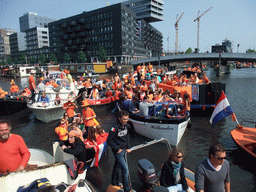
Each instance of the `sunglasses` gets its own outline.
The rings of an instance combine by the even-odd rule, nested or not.
[[[226,159],[226,157],[220,158],[221,157],[217,157],[218,160],[222,160]]]
[[[178,158],[183,158],[183,156],[175,156]]]

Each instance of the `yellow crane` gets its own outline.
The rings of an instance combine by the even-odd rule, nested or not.
[[[194,20],[195,21],[193,22],[198,21],[197,26],[197,50],[199,53],[199,30],[200,18],[207,12],[214,7],[210,7],[209,9],[204,12],[204,13],[199,16],[199,12],[201,11],[198,11],[198,17]]]
[[[175,54],[178,54],[178,23],[183,15],[185,13],[183,12],[178,19],[178,14],[176,18],[176,23],[174,24],[176,32],[175,48]]]

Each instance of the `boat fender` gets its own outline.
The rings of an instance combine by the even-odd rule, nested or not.
[[[192,126],[191,120],[189,120],[187,126],[187,128],[191,128]]]

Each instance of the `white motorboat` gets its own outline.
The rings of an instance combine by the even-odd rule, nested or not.
[[[22,77],[29,77],[30,75],[31,70],[34,70],[36,68],[33,66],[27,66],[23,67],[19,67],[19,76]]]
[[[63,108],[63,104],[57,105],[56,106],[54,102],[49,102],[48,104],[44,104],[42,102],[38,102],[31,104],[27,104],[27,106],[34,114],[37,119],[43,122],[48,123],[52,121],[58,120],[62,118],[65,111]]]
[[[8,174],[4,174],[0,176],[0,181],[1,191],[8,192],[12,192],[16,191],[21,186],[29,184],[37,179],[46,178],[49,180],[51,185],[57,185],[63,182],[69,185],[73,185],[77,183],[83,181],[85,186],[77,187],[77,191],[91,192],[95,190],[89,182],[85,180],[86,170],[81,174],[78,175],[76,179],[72,179],[69,174],[67,166],[63,162],[66,160],[75,158],[71,155],[63,152],[59,145],[57,141],[53,145],[53,156],[45,151],[38,149],[29,149],[31,156],[29,162],[30,165],[34,165],[36,167],[31,169],[27,170],[13,172]]]
[[[189,124],[190,118],[183,109],[183,105],[179,103],[173,103],[165,104],[161,103],[157,103],[149,109],[149,116],[145,117],[140,117],[139,114],[130,114],[129,119],[129,123],[132,129],[134,129],[137,133],[149,138],[154,139],[166,138],[171,145],[176,146],[178,145],[185,131]],[[179,113],[183,110],[183,114]]]

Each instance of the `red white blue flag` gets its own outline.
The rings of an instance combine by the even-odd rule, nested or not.
[[[232,115],[232,120],[235,121],[236,119],[236,118],[227,99],[223,91],[222,91],[221,95],[216,104],[216,106],[210,119],[210,122],[212,125],[213,126],[219,121],[225,118],[230,115]]]

